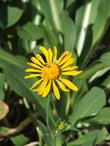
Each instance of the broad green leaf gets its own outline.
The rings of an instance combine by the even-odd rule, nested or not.
[[[9,53],[0,48],[0,65],[1,67],[5,67],[6,64],[3,63],[12,64],[16,66],[24,69],[26,64],[26,58],[25,60],[23,56],[22,59],[16,59],[18,58]]]
[[[90,24],[94,24],[95,23],[98,11],[98,7],[99,7],[100,0],[92,0],[92,8],[93,12],[92,10],[89,22]]]
[[[75,21],[76,29],[77,33],[77,37],[78,37],[81,27],[84,13],[85,5],[83,5],[76,10]],[[77,47],[76,49],[78,49]]]
[[[25,40],[37,40],[42,38],[44,33],[43,30],[44,29],[40,26],[37,26],[34,24],[30,22],[24,25],[25,26],[19,27],[17,28],[17,32],[19,37]]]
[[[80,62],[83,67],[90,57],[92,52],[93,52],[97,45],[101,40],[102,38],[109,26],[110,10],[110,1],[106,0],[105,1],[101,0],[99,2],[99,4],[97,0],[96,4],[97,3],[96,5],[98,6],[96,6],[94,4],[94,1],[90,1],[93,3],[92,8],[91,10],[95,9],[94,8],[94,6],[95,6],[95,7],[96,15],[93,14],[94,15],[90,15],[90,19],[91,18],[89,23],[90,25],[89,36],[88,38],[86,35],[86,38],[83,49],[83,53],[80,59],[81,59],[83,55],[83,59]],[[94,21],[94,23],[90,24],[92,22]],[[86,49],[86,53],[85,53],[85,49]],[[92,11],[91,11],[91,13],[94,12]],[[92,17],[94,16],[95,18]],[[97,8],[97,12],[96,10]],[[84,52],[85,54],[84,56]],[[91,20],[92,18],[92,21]]]
[[[96,123],[104,125],[106,125],[110,124],[110,108],[108,107],[104,108],[94,117],[95,118],[90,119],[90,122]]]
[[[110,67],[110,52],[106,52],[108,53],[103,54],[100,59],[100,61],[104,63],[105,64],[109,65]]]
[[[8,6],[7,11],[7,27],[9,27],[15,24],[21,17],[23,13],[23,10],[17,7]]]
[[[104,106],[106,101],[105,100],[106,97],[104,91],[101,89],[97,87],[93,87],[90,91],[88,91],[86,95],[74,105],[72,114],[71,114],[69,118],[69,121],[73,126],[79,119],[94,115],[95,114],[100,111],[103,106]]]
[[[81,20],[77,21],[80,22],[82,20],[83,21],[79,24],[80,28],[80,33],[79,31],[76,47],[78,55],[79,56],[80,56],[83,50],[84,46],[85,44],[86,46],[86,43],[88,39],[91,40],[91,36],[90,35],[92,33],[89,33],[89,37],[86,39],[87,35],[88,37],[88,32],[90,32],[89,29],[90,29],[89,24],[90,26],[89,21],[91,15],[92,7],[92,2],[90,1],[86,1],[84,7],[84,12],[83,10],[83,6],[82,9],[78,9],[80,10],[79,13],[80,15],[78,16],[82,16],[80,13],[82,10],[83,16],[81,19]],[[88,46],[87,48],[85,47],[87,50]]]
[[[1,101],[0,102],[0,120],[4,118],[7,114],[9,112],[9,108],[7,104],[5,102]]]
[[[84,135],[81,137],[77,139],[72,142],[70,142],[66,145],[69,146],[80,146],[81,145],[82,146],[82,144],[86,144],[84,143],[95,141],[96,137],[99,132],[99,130],[94,130],[96,131],[89,132],[89,133]]]
[[[96,73],[90,78],[89,83],[93,82],[93,81],[107,73],[110,69],[110,67],[106,68],[105,68],[101,70],[100,70]]]
[[[102,1],[104,0],[100,0],[98,7],[98,10],[96,20],[93,27],[93,38],[92,47],[94,45],[100,40],[107,29],[108,27],[108,21],[110,17],[110,1],[106,0]]]
[[[75,25],[73,21],[69,16],[67,12],[66,14],[66,11],[63,11],[60,15],[62,21],[62,25],[63,27],[61,32],[64,34],[64,49],[67,50],[71,51],[72,52],[74,48],[76,37],[76,29]]]
[[[19,135],[11,137],[11,140],[15,146],[24,146],[29,140],[27,137],[22,134],[19,134]]]
[[[84,145],[79,145],[82,146],[93,146],[94,142],[94,140],[92,140],[88,142],[83,144]]]
[[[105,127],[103,127],[101,131],[100,129],[99,135],[98,133],[95,143],[96,145],[101,143],[104,139],[105,140],[108,134],[108,133]]]
[[[110,89],[110,76],[108,76],[102,83],[101,85],[109,89]]]

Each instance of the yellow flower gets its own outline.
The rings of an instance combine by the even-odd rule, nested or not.
[[[74,62],[74,58],[73,58],[71,53],[69,51],[65,51],[57,60],[57,49],[55,46],[52,53],[52,51],[49,47],[49,49],[47,49],[44,47],[39,47],[40,51],[42,52],[45,57],[45,61],[40,54],[34,52],[35,56],[30,58],[32,62],[27,63],[27,64],[32,67],[27,69],[24,71],[31,73],[30,75],[26,75],[25,78],[25,79],[38,77],[37,78],[39,79],[35,81],[35,82],[30,89],[35,89],[33,90],[44,97],[48,95],[52,87],[52,89],[57,100],[58,99],[59,101],[60,97],[60,93],[58,87],[58,86],[60,87],[62,91],[68,92],[69,91],[68,87],[69,88],[75,91],[78,91],[78,89],[76,85],[69,80],[64,78],[64,76],[75,76],[81,73],[83,71],[79,71],[75,70],[78,69],[78,66],[71,66]]]

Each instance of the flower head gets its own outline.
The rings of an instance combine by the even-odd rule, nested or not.
[[[49,49],[47,49],[44,47],[39,47],[40,51],[42,52],[45,57],[45,61],[43,58],[40,54],[36,53],[34,53],[35,56],[30,58],[32,62],[27,63],[31,68],[26,69],[26,72],[31,73],[31,74],[25,76],[25,79],[31,78],[35,78],[37,79],[33,85],[32,85],[31,89],[35,89],[33,90],[44,97],[48,95],[52,87],[52,89],[57,100],[58,99],[59,101],[60,97],[60,93],[58,87],[60,87],[62,91],[67,92],[71,89],[75,91],[78,91],[78,89],[76,85],[69,80],[63,77],[66,76],[75,76],[81,73],[83,71],[79,71],[75,70],[78,69],[78,66],[74,66],[71,64],[73,64],[75,59],[73,58],[71,53],[68,50],[61,54],[61,55],[57,60],[57,49],[55,46],[52,53],[52,51],[49,47]]]

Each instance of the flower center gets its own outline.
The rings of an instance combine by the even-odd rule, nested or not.
[[[60,70],[57,64],[53,63],[47,63],[45,67],[42,68],[42,77],[46,77],[45,78],[53,80],[53,79],[57,79],[60,73]]]

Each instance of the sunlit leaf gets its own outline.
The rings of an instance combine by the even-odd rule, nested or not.
[[[82,99],[74,105],[72,114],[70,115],[69,119],[70,123],[74,125],[76,121],[82,118],[94,115],[95,114],[101,110],[101,109],[105,104],[105,96],[106,98],[104,91],[101,89],[97,87],[92,88],[88,93],[87,91],[87,94],[83,97],[82,98]]]

